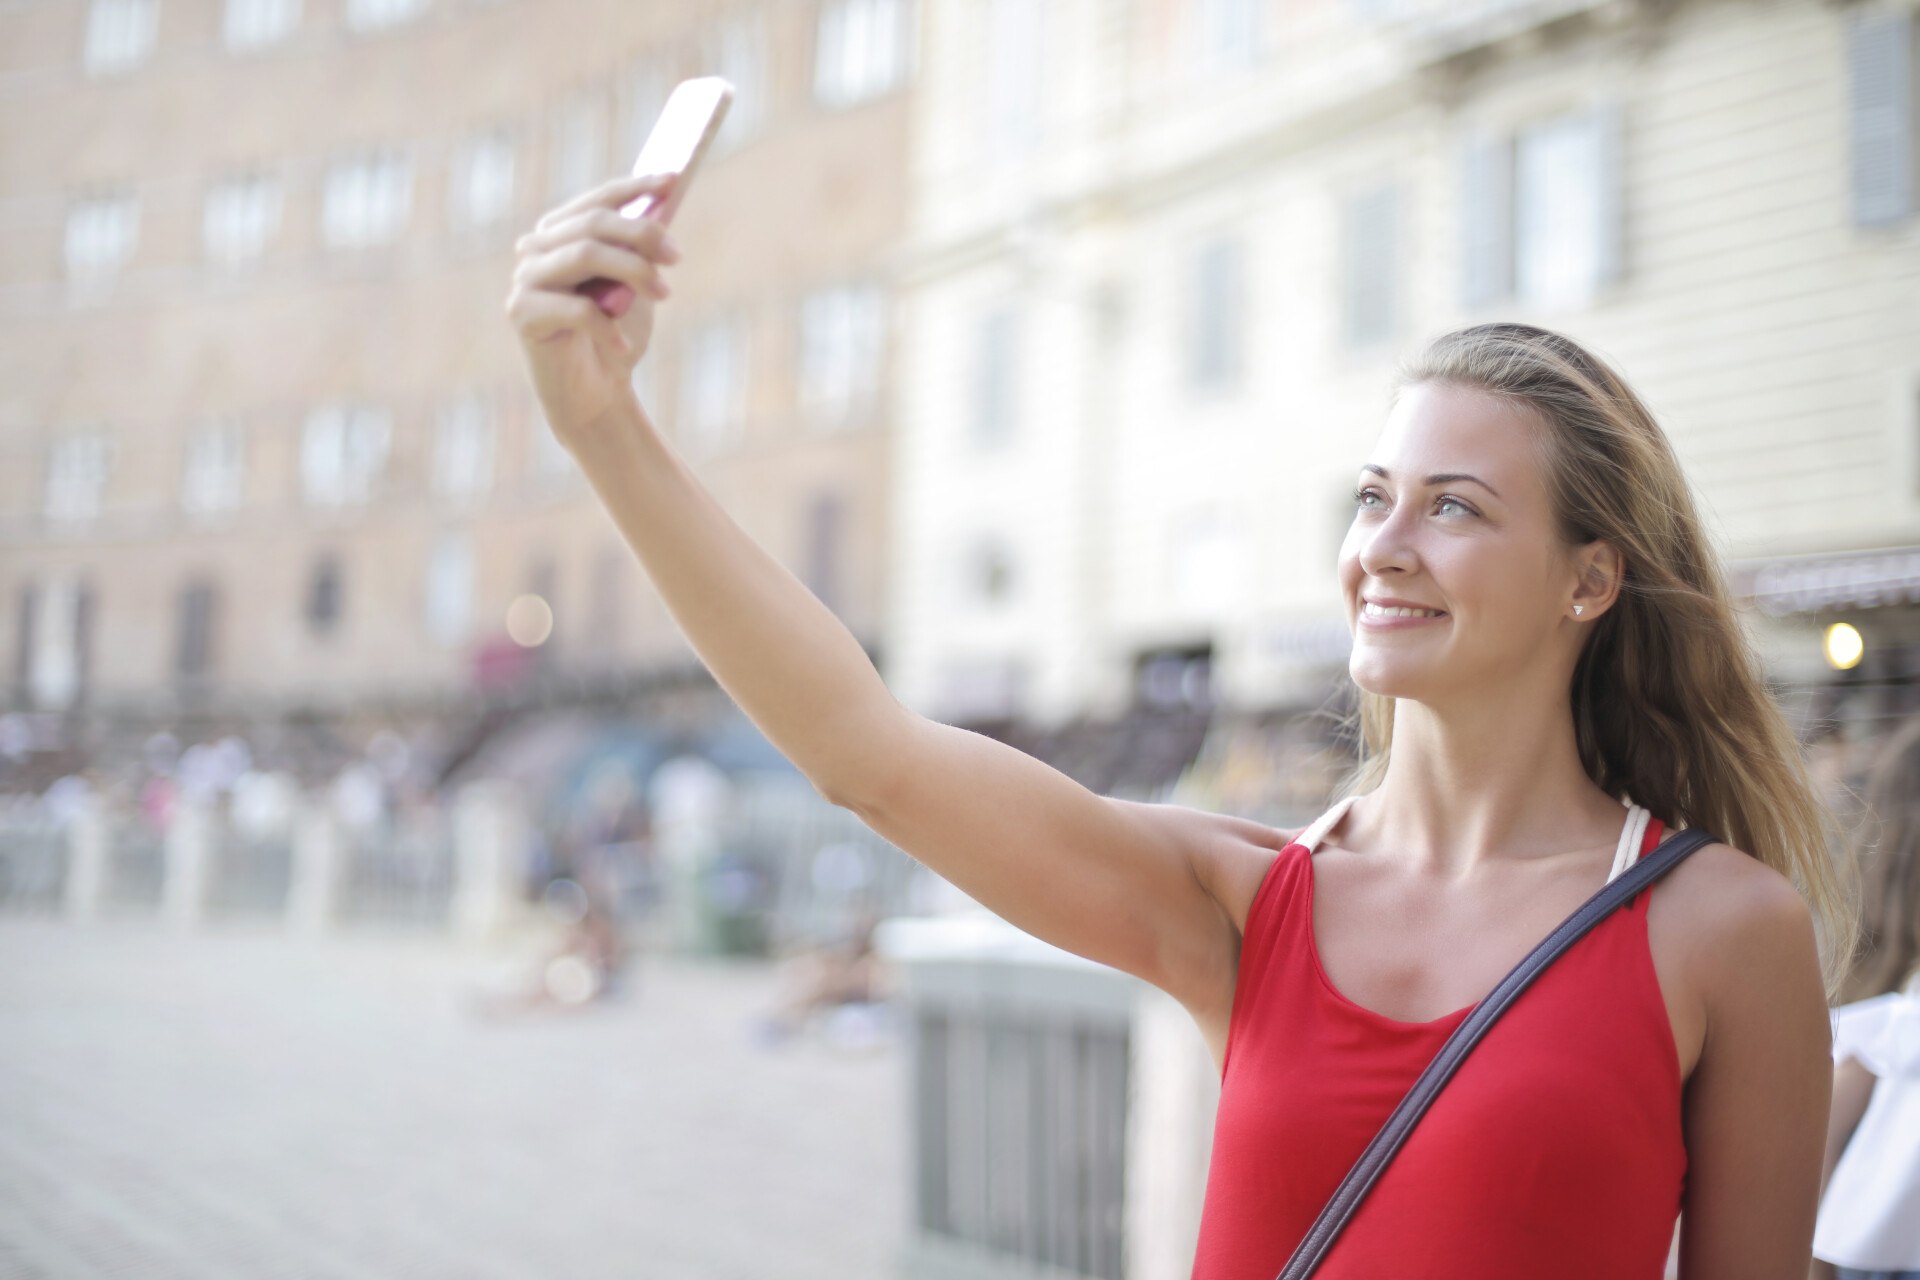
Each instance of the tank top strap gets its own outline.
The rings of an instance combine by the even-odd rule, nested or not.
[[[1353,801],[1359,797],[1355,796],[1346,797],[1335,804],[1301,832],[1294,842],[1304,847],[1309,854],[1315,852],[1320,841],[1339,821]]]
[[[1626,815],[1608,878],[1609,884],[1634,865],[1640,858],[1652,815],[1648,809],[1630,801],[1626,804]],[[1340,820],[1358,795],[1346,797],[1335,804],[1301,832],[1294,842],[1304,847],[1309,854],[1315,853],[1319,843]]]
[[[1640,857],[1651,817],[1650,810],[1629,801],[1627,808],[1627,815],[1621,836],[1617,846],[1607,883],[1611,883],[1635,864]]]

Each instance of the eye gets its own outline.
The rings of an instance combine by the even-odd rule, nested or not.
[[[1356,507],[1362,510],[1372,509],[1367,500],[1371,498],[1377,499],[1381,496],[1375,488],[1357,488],[1352,495]],[[1451,495],[1442,495],[1435,500],[1436,506],[1451,504],[1466,514],[1471,515],[1478,514],[1461,500]]]

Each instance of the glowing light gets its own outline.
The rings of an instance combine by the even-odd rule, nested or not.
[[[543,598],[534,594],[523,594],[512,601],[506,612],[506,627],[509,637],[517,644],[524,648],[538,647],[549,639],[553,630],[554,620],[551,608]]]
[[[1864,642],[1862,636],[1852,625],[1843,622],[1833,624],[1826,629],[1823,645],[1824,656],[1831,667],[1840,670],[1851,669],[1861,661],[1864,651]]]

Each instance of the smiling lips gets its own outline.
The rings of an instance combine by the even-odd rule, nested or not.
[[[1378,604],[1366,599],[1360,612],[1360,620],[1363,625],[1373,628],[1397,629],[1441,620],[1447,616],[1444,611],[1394,604]]]

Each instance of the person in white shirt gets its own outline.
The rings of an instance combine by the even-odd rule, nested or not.
[[[1876,764],[1866,790],[1870,837],[1861,850],[1865,946],[1843,995],[1854,996],[1833,1011],[1834,1080],[1823,1190],[1814,1243],[1813,1280],[1920,1280],[1920,948],[1920,715],[1913,715],[1890,740]]]

